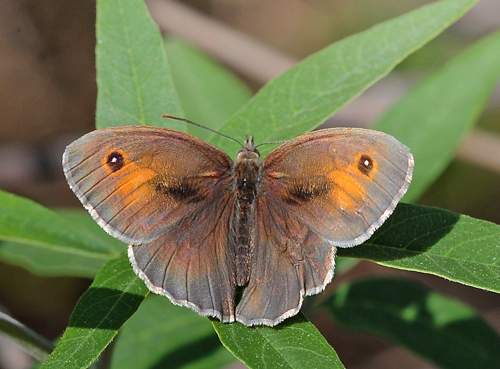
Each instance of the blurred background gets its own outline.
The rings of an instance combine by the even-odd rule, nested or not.
[[[0,189],[24,196],[49,207],[81,207],[65,182],[60,163],[63,149],[72,140],[93,129],[96,97],[95,68],[95,0],[0,0]],[[430,2],[426,0],[228,0],[200,0],[172,1],[154,0],[147,3],[153,18],[159,25],[163,33],[183,39],[211,55],[240,77],[254,93],[266,82],[291,67],[298,61],[335,41]],[[497,88],[473,132],[466,138],[453,163],[418,203],[443,208],[500,224],[500,88]],[[483,0],[463,18],[440,36],[399,65],[396,70],[337,113],[326,124],[342,126],[368,126],[417,81],[439,67],[469,44],[500,27],[500,1]],[[52,341],[61,334],[79,296],[86,290],[91,281],[77,278],[45,278],[34,275],[21,268],[0,262],[0,308]],[[429,364],[406,351],[370,335],[340,330],[325,316],[318,314],[314,322],[333,346],[347,368],[433,368]],[[432,276],[394,270],[363,261],[330,285],[331,290],[344,279],[370,275],[403,275],[416,279],[441,292],[460,299],[477,309],[488,322],[500,332],[500,299],[498,295],[463,286]],[[0,368],[29,368],[30,360],[0,336]]]

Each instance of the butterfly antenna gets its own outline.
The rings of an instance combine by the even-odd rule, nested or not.
[[[194,122],[187,119],[174,116],[170,115],[163,115],[162,118],[168,118],[185,122],[204,129],[234,141],[238,143],[243,147],[244,145],[238,140],[215,130],[205,126]]]
[[[255,148],[256,148],[263,145],[270,144],[283,144],[289,141],[287,140],[282,140],[278,141],[270,141],[261,143],[255,146]]]

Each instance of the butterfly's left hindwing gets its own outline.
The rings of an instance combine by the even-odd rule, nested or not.
[[[134,270],[152,291],[166,296],[175,304],[189,307],[203,315],[215,316],[225,322],[234,322],[234,302],[235,284],[234,245],[228,242],[229,226],[234,206],[235,195],[230,191],[231,175],[231,159],[218,149],[188,134],[170,130],[143,126],[113,128],[91,132],[68,146],[63,156],[64,171],[71,188],[98,223],[109,233],[121,240],[130,244],[128,252]]]

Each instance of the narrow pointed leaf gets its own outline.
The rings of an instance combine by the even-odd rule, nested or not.
[[[165,296],[150,295],[141,305],[137,312],[126,322],[114,346],[111,365],[111,369],[142,369],[165,368],[221,368],[235,360],[233,356],[221,345],[208,319],[201,317],[190,309],[173,305]]]
[[[269,83],[241,110],[236,114],[222,127],[221,131],[233,137],[240,138],[245,134],[262,134],[257,140],[278,140],[289,139],[312,129],[319,125],[341,107],[356,97],[368,87],[391,71],[400,61],[436,36],[465,13],[478,0],[443,0],[422,7],[409,13],[378,25],[368,30],[335,43],[310,57]],[[238,149],[237,144],[223,140],[219,137],[212,137],[212,141],[232,153]],[[267,146],[263,146],[261,151],[266,152],[271,149]]]
[[[230,116],[238,110],[251,98],[251,94],[247,86],[231,72],[206,55],[178,39],[167,39],[165,44],[172,71],[172,77],[185,113],[185,117],[195,122],[218,130]],[[210,132],[195,126],[187,126],[188,132],[204,139],[209,136]]]
[[[340,256],[356,257],[374,261],[382,265],[436,275],[471,286],[495,292],[500,293],[500,229],[499,225],[435,208],[403,204],[399,204],[393,214],[375,234],[366,242],[356,247],[337,250]]]
[[[96,57],[98,96],[97,102],[96,121],[97,128],[127,125],[151,125],[182,129],[184,124],[161,119],[163,114],[182,115],[179,101],[173,85],[161,35],[157,27],[152,20],[143,1],[135,0],[98,0],[97,5],[97,34]]]
[[[390,133],[407,145],[412,151],[415,161],[415,168],[412,183],[403,201],[415,201],[442,172],[451,161],[462,139],[481,113],[500,77],[500,31],[499,31],[474,44],[440,69],[423,80],[416,86],[372,128]]]
[[[77,221],[63,217],[52,211],[30,200],[0,191],[0,258],[5,261],[22,266],[36,273],[55,275],[61,274],[91,277],[110,259],[120,254],[116,243],[102,237],[87,232],[85,228],[80,228]]]

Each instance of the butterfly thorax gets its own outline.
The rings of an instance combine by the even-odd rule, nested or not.
[[[236,264],[237,284],[241,286],[247,284],[249,277],[249,265],[251,250],[251,225],[254,215],[255,201],[261,190],[262,172],[262,161],[253,141],[253,136],[247,136],[244,147],[240,150],[234,164],[233,178],[236,189],[236,208],[234,213],[233,228],[235,230],[236,256]]]

